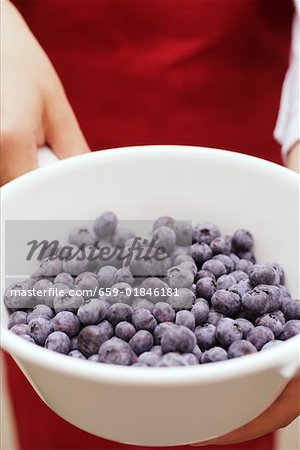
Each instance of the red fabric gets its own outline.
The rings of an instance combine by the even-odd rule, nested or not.
[[[292,12],[292,1],[231,0],[15,0],[16,4],[51,59],[62,80],[69,98],[89,143],[93,149],[142,144],[184,144],[217,147],[246,153],[281,163],[280,150],[272,135],[276,119],[282,83],[288,62]],[[42,403],[13,362],[8,358],[8,375],[22,449],[39,450],[87,449],[119,450],[132,448],[94,437],[75,428],[61,419]],[[271,450],[274,438],[270,435],[249,443],[226,447],[231,450]]]

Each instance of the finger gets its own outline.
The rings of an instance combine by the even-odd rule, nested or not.
[[[198,447],[210,445],[225,445],[234,444],[258,438],[269,433],[286,426],[296,418],[298,414],[299,402],[299,378],[291,381],[286,388],[274,403],[263,413],[255,419],[242,427],[221,437],[203,442],[192,444],[192,446]]]
[[[37,166],[37,155],[36,153],[37,147],[34,135],[29,132],[11,127],[4,126],[1,130],[1,185],[2,185],[36,168]]]
[[[90,151],[89,147],[80,128],[74,113],[65,95],[63,94],[58,101],[50,103],[51,105],[46,112],[46,121],[45,128],[46,140],[53,151],[59,158],[65,158],[85,153]]]

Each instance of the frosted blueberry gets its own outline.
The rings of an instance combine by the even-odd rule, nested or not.
[[[16,324],[11,327],[10,330],[12,332],[17,335],[29,334],[29,328],[28,324],[20,323],[21,324]]]
[[[266,313],[259,317],[255,320],[255,326],[260,326],[260,325],[268,327],[273,333],[275,337],[277,337],[282,333],[283,329],[283,325],[279,319],[274,315],[271,313]]]
[[[226,274],[228,272],[227,271],[224,265],[220,260],[216,259],[210,259],[212,260],[205,261],[202,266],[202,269],[207,270],[214,274],[215,278],[217,279],[222,275]]]
[[[7,328],[10,329],[15,325],[23,324],[27,324],[27,316],[28,316],[27,312],[23,311],[16,311],[11,315],[9,316]]]
[[[153,332],[154,340],[158,347],[159,345],[160,347],[162,337],[165,332],[169,327],[174,326],[174,323],[170,322],[162,322],[156,326]]]
[[[117,228],[113,237],[112,242],[114,246],[124,248],[128,240],[135,237],[135,233],[129,228],[123,227],[117,227]]]
[[[192,353],[184,353],[186,354],[182,354],[183,361],[184,360],[187,364],[188,365],[198,365],[199,363],[199,361],[197,357]]]
[[[74,284],[74,280],[72,276],[69,274],[65,272],[61,272],[56,276],[54,280],[54,284],[62,283],[70,288],[72,288]]]
[[[233,260],[229,255],[222,254],[218,254],[212,257],[213,260],[217,260],[221,262],[222,262],[226,269],[227,274],[231,273],[235,268],[235,264]]]
[[[255,346],[257,350],[259,350],[269,341],[274,340],[274,335],[272,331],[267,327],[265,326],[257,326],[249,332],[246,339],[250,342]]]
[[[81,330],[78,336],[78,348],[87,358],[93,354],[97,353],[101,345],[108,340],[107,333],[97,325],[88,325]]]
[[[115,283],[115,275],[118,269],[116,267],[112,266],[105,266],[101,267],[97,274],[100,288],[104,288],[104,289],[112,287]]]
[[[134,299],[132,302],[131,307],[132,305],[133,310],[138,309],[147,309],[151,312],[153,311],[154,305],[151,301],[144,298],[136,297],[134,297]]]
[[[184,309],[191,309],[193,304],[195,300],[195,296],[191,289],[184,288],[180,288],[172,295],[168,297],[168,302],[175,310]]]
[[[161,359],[161,357],[153,352],[149,351],[148,351],[141,354],[140,355],[137,362],[142,363],[149,367],[154,367],[158,365]]]
[[[82,296],[85,300],[95,297],[98,295],[98,291],[99,285],[97,277],[94,273],[90,272],[83,272],[76,277],[74,284],[74,289],[80,291]]]
[[[216,311],[228,316],[233,316],[239,313],[241,306],[241,299],[239,295],[233,292],[223,289],[217,290],[211,299],[211,303],[213,307]]]
[[[74,357],[74,358],[78,359],[82,359],[86,360],[86,358],[80,351],[75,349],[76,350],[73,350],[69,351],[68,356]],[[98,358],[98,355],[97,356]]]
[[[42,317],[48,319],[48,320],[52,319],[53,315],[53,313],[52,309],[48,306],[44,304],[40,304],[36,306],[35,306],[33,310],[28,314],[27,318],[27,322],[28,324],[31,320]]]
[[[69,337],[73,337],[78,334],[78,333],[80,329],[80,323],[78,318],[76,315],[69,311],[60,311],[52,320],[53,331],[61,331],[67,334]]]
[[[232,239],[231,236],[230,236],[224,235],[226,236],[221,236],[217,237],[211,241],[210,246],[214,255],[219,254],[224,254],[228,255],[231,253],[231,249],[232,245],[231,243]]]
[[[290,320],[284,325],[283,330],[279,338],[284,341],[299,334],[300,334],[300,320]]]
[[[236,284],[236,279],[231,274],[229,275],[226,274],[219,277],[216,284],[217,290],[222,289],[227,289]]]
[[[251,261],[243,259],[239,259],[237,262],[236,267],[235,265],[235,270],[240,271],[242,271],[248,274],[250,269],[253,267],[253,263]]]
[[[282,311],[286,319],[289,320],[295,319],[300,320],[300,300],[298,299],[285,298],[282,305]]]
[[[228,358],[227,352],[222,348],[217,346],[203,352],[201,359],[201,364],[211,363],[221,361],[227,360]]]
[[[33,275],[37,277],[54,277],[59,274],[62,270],[62,262],[61,260],[58,256],[54,259],[47,257],[40,262],[38,269],[34,273]]]
[[[207,350],[217,345],[216,336],[216,328],[214,325],[206,323],[206,324],[196,327],[195,331],[194,333],[197,340],[197,343],[201,351]]]
[[[219,228],[214,224],[208,221],[204,221],[195,225],[193,229],[193,240],[196,242],[210,244],[213,239],[220,236],[221,234]]]
[[[131,318],[133,324],[137,330],[146,330],[152,332],[155,328],[157,324],[157,321],[151,312],[147,309],[140,308],[133,311]]]
[[[193,331],[195,328],[195,318],[194,314],[190,311],[186,310],[181,310],[176,313],[176,317],[175,322],[176,325],[182,325],[188,328]]]
[[[130,339],[129,343],[134,353],[139,356],[141,354],[145,352],[148,352],[153,346],[154,342],[152,334],[149,331],[145,330],[140,330]]]
[[[200,266],[206,261],[210,259],[213,255],[213,253],[209,245],[205,243],[194,243],[191,247],[191,249],[192,257],[198,266]]]
[[[30,321],[29,325],[29,329],[28,333],[34,340],[38,345],[44,345],[46,340],[49,335],[53,330],[53,326],[50,320],[41,317],[41,318],[34,319]]]
[[[174,326],[167,328],[163,334],[161,340],[162,353],[176,352],[183,353],[190,353],[194,348],[197,342],[194,333],[189,329],[184,326],[180,325],[174,325]]]
[[[166,281],[172,289],[179,288],[191,288],[192,285],[194,280],[194,276],[190,270],[184,268],[184,267],[180,265],[170,268],[167,272]]]
[[[206,323],[211,324],[215,326],[216,326],[221,319],[225,317],[224,315],[220,313],[215,311],[216,310],[211,309],[208,314],[208,316],[206,322]]]
[[[260,265],[256,264],[249,271],[249,277],[250,281],[253,286],[256,286],[260,284],[265,284],[269,285],[276,284],[274,285],[279,284],[279,275],[276,269],[270,264],[264,264]]]
[[[78,309],[84,302],[84,301],[83,297],[79,295],[73,294],[73,292],[68,290],[65,290],[61,292],[61,293],[54,298],[53,304],[55,312],[56,313],[63,311],[70,311],[76,313]]]
[[[155,220],[155,221],[153,224],[153,230],[154,230],[162,226],[164,226],[174,229],[175,225],[175,221],[172,217],[168,216],[162,216]]]
[[[70,340],[68,336],[63,332],[59,331],[55,331],[48,335],[48,336],[45,342],[45,348],[46,348],[53,351],[64,354],[68,354],[70,346]]]
[[[103,213],[99,216],[98,216],[94,223],[94,230],[98,238],[101,240],[105,238],[110,238],[115,232],[117,227],[117,223],[118,221],[116,216],[113,212],[107,211]]]
[[[229,318],[223,318],[217,323],[216,328],[216,336],[218,341],[224,348],[228,348],[234,341],[241,340],[243,337],[243,332],[238,323],[237,323],[233,320]]]
[[[123,283],[129,284],[131,286],[135,285],[134,284],[134,278],[129,268],[125,267],[124,267],[117,270],[114,276],[114,284]]]
[[[157,228],[153,231],[152,236],[155,241],[155,247],[163,249],[167,254],[171,254],[174,249],[176,244],[176,237],[175,233],[170,227],[166,226],[162,226]]]
[[[205,278],[210,278],[216,281],[215,277],[212,273],[207,270],[202,270],[201,268],[200,272],[199,270],[195,276],[194,282],[197,283],[200,279]]]
[[[232,237],[232,243],[234,247],[237,251],[250,251],[252,248],[254,243],[254,239],[251,233],[248,231],[244,229],[239,229],[234,232],[234,233]]]
[[[186,221],[176,221],[175,224],[174,229],[176,237],[176,244],[182,246],[188,246],[192,244],[192,231],[193,233],[192,225],[190,222]]]
[[[154,307],[152,313],[158,323],[163,322],[174,322],[175,318],[175,312],[171,305],[169,303],[163,302],[158,302]]]
[[[93,245],[97,239],[96,235],[95,234],[92,229],[88,226],[82,226],[80,225],[75,227],[70,231],[69,236],[69,242],[79,247],[87,245]]]
[[[98,299],[90,299],[80,306],[77,312],[77,315],[80,321],[84,325],[92,325],[97,324],[102,321],[105,317],[107,313],[109,306],[104,300]]]
[[[189,365],[187,361],[183,357],[183,355],[176,352],[171,352],[166,354],[165,354],[161,359],[158,365],[158,367],[168,367],[181,366],[185,366]]]
[[[191,311],[194,316],[195,320],[195,324],[196,326],[201,325],[207,321],[209,313],[209,307],[208,302],[203,299],[196,299],[200,301],[198,301],[192,306],[192,310]]]
[[[133,312],[133,309],[128,305],[124,303],[116,303],[112,305],[111,305],[107,311],[106,316],[107,320],[113,325],[115,325],[120,322],[125,321],[130,321],[130,320],[136,312],[137,311]],[[134,326],[135,324],[133,320]]]
[[[228,349],[228,358],[230,359],[235,358],[258,352],[254,345],[250,342],[246,340],[237,340],[232,343]]]
[[[242,331],[243,335],[243,337],[245,340],[248,334],[254,327],[254,325],[248,320],[244,318],[237,318],[235,321],[235,322],[238,326],[238,328]]]
[[[122,321],[117,324],[115,328],[115,336],[127,342],[135,335],[136,331],[136,330],[133,324],[129,322],[125,321]]]

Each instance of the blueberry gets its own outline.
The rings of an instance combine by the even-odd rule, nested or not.
[[[250,269],[253,267],[253,263],[251,261],[244,259],[239,259],[236,264],[235,266],[235,270],[238,271],[242,271],[248,274]]]
[[[124,248],[128,240],[135,237],[135,233],[129,228],[123,227],[118,227],[113,237],[112,242],[114,246]]]
[[[300,301],[299,299],[295,299],[285,298],[282,305],[282,311],[286,319],[289,320],[295,319],[300,320]]]
[[[69,242],[79,247],[87,245],[93,245],[97,239],[96,235],[95,234],[92,229],[88,226],[82,226],[80,225],[75,227],[70,231],[69,236]]]
[[[245,312],[251,316],[257,316],[267,311],[269,304],[269,295],[262,290],[256,288],[252,290],[245,293],[242,297],[242,306]]]
[[[62,270],[62,262],[60,258],[59,257],[55,257],[55,259],[49,259],[49,257],[43,259],[40,263],[38,268],[34,273],[33,275],[37,277],[54,277],[59,274]]]
[[[78,309],[84,302],[84,300],[82,296],[74,294],[69,292],[69,290],[63,290],[60,295],[55,296],[53,303],[54,309],[56,313],[63,311],[70,311],[76,313]]]
[[[199,270],[195,276],[194,282],[197,283],[197,281],[198,281],[203,278],[210,278],[216,281],[215,277],[212,273],[207,270],[202,270],[201,268],[200,272]]]
[[[232,285],[236,284],[236,279],[231,274],[227,275],[227,274],[219,277],[217,281],[217,290],[222,289],[227,289],[231,287]]]
[[[105,317],[108,310],[109,305],[104,300],[96,299],[90,299],[80,306],[77,312],[77,315],[80,321],[84,325],[92,325],[97,324],[102,321]]]
[[[80,329],[80,324],[79,320],[77,316],[71,312],[67,311],[61,311],[52,319],[52,323],[54,331],[61,331],[65,333],[70,337],[73,337],[78,334],[78,333]]]
[[[213,278],[205,277],[200,279],[199,279],[196,284],[196,297],[201,298],[203,298],[207,300],[210,300],[213,295],[216,291],[216,283]]]
[[[176,244],[182,246],[188,246],[192,244],[192,234],[193,230],[192,225],[190,222],[186,221],[177,221],[175,224],[174,229],[176,237]]]
[[[76,278],[74,284],[74,289],[82,292],[82,297],[86,300],[97,296],[98,295],[98,291],[99,285],[98,280],[95,274],[90,272],[86,272],[79,274]]]
[[[105,266],[101,268],[100,269],[97,274],[100,288],[104,288],[104,289],[112,287],[115,283],[115,275],[117,271],[117,268],[113,266]]]
[[[29,331],[28,333],[34,340],[38,345],[44,345],[46,340],[49,335],[53,330],[53,326],[50,320],[49,320],[42,317],[41,318],[33,319],[29,324]]]
[[[94,225],[94,230],[97,236],[100,240],[102,239],[109,238],[115,233],[117,226],[118,219],[114,213],[109,211],[106,211],[96,218]]]
[[[271,313],[266,313],[256,319],[255,324],[255,326],[264,326],[269,328],[273,333],[275,337],[277,337],[282,333],[283,329],[283,325],[279,319],[274,315]]]
[[[59,331],[55,331],[48,335],[48,336],[45,342],[45,348],[46,348],[53,351],[64,354],[68,354],[70,346],[70,340],[68,336],[68,335],[63,332]]]
[[[138,359],[138,362],[141,363],[145,364],[145,365],[150,367],[154,367],[158,365],[161,359],[160,356],[150,351],[148,351],[141,354],[140,355]]]
[[[223,348],[216,346],[212,348],[208,350],[207,350],[202,354],[201,361],[202,364],[215,362],[227,360],[228,356],[226,351]]]
[[[216,328],[213,324],[206,324],[196,327],[195,332],[194,331],[197,341],[197,343],[201,351],[210,349],[210,348],[215,346],[216,344],[217,346],[216,335]]]
[[[182,359],[188,364],[186,365],[198,365],[199,363],[199,361],[197,357],[192,353],[186,353],[182,355]]]
[[[47,279],[41,279],[34,284],[33,288],[35,291],[35,298],[38,302],[39,303],[45,303],[46,301],[46,299],[49,293],[49,291],[53,285],[52,281],[51,281]]]
[[[56,276],[54,280],[54,284],[62,283],[70,288],[72,288],[74,284],[74,280],[72,276],[68,273],[64,272],[61,272]],[[52,286],[52,283],[51,284]]]
[[[257,350],[259,350],[269,341],[274,340],[274,335],[273,333],[268,327],[264,326],[257,326],[249,332],[246,339],[250,342],[255,346]]]
[[[86,357],[78,350],[77,349],[69,351],[68,356],[74,357],[74,358],[78,359],[82,359],[86,360]],[[97,356],[98,358],[98,355]]]
[[[177,266],[170,268],[167,272],[166,281],[172,289],[179,288],[191,288],[192,285],[194,280],[194,277],[191,271],[188,270],[181,266]]]
[[[78,336],[75,336],[70,338],[70,351],[74,350],[78,350]]]
[[[107,311],[106,316],[106,318],[110,321],[112,325],[115,325],[120,322],[125,321],[130,321],[134,313],[133,314],[133,309],[128,305],[124,303],[116,303],[112,305],[111,305]]]
[[[87,271],[89,267],[89,261],[86,255],[84,250],[79,248],[74,245],[70,246],[70,250],[63,260],[62,263],[62,268],[55,275],[62,271],[68,273],[73,276],[76,276],[83,272]]]
[[[114,334],[114,329],[111,323],[107,320],[104,320],[98,324],[98,326],[101,330],[107,337],[107,339],[110,339]]]
[[[180,263],[179,266],[184,268],[185,269],[189,270],[193,275],[194,278],[197,273],[198,269],[195,263],[192,261],[188,259]]]
[[[230,255],[229,256],[233,263],[234,268],[231,270],[235,270],[237,267],[238,263],[240,259],[235,253],[230,253]]]
[[[241,306],[241,299],[239,295],[233,292],[223,289],[217,290],[211,299],[211,303],[213,307],[216,311],[228,316],[233,316],[239,313]]]
[[[181,253],[174,257],[172,261],[173,261],[173,266],[177,266],[183,264],[181,263],[185,262],[189,261],[191,263],[195,263],[194,259],[187,253]]]
[[[231,236],[220,236],[218,237],[217,237],[211,241],[210,246],[214,255],[220,254],[224,254],[229,255],[231,252],[232,242],[231,244],[232,239]]]
[[[164,216],[157,218],[153,225],[153,230],[154,230],[162,226],[164,226],[174,229],[175,225],[175,221],[172,217],[168,216]]]
[[[17,335],[29,334],[29,326],[27,324],[21,323],[22,324],[17,324],[13,325],[10,329],[10,331]]]
[[[239,283],[241,281],[249,281],[249,278],[247,274],[243,271],[240,270],[236,270],[232,272],[231,275],[232,276],[234,277],[237,283]]]
[[[198,266],[199,266],[211,258],[213,254],[212,250],[208,244],[204,243],[194,243],[191,247],[192,257]]]
[[[159,356],[162,356],[161,346],[159,345],[155,345],[151,348],[150,352],[153,353],[154,353]]]
[[[153,346],[154,342],[152,334],[149,331],[145,330],[140,330],[130,339],[129,343],[134,353],[139,356],[141,354],[145,352],[148,352]]]
[[[102,362],[110,364],[120,365],[124,365],[128,366],[136,362],[136,357],[129,344],[116,337],[114,337],[102,344],[99,350],[99,362]]]
[[[190,353],[194,348],[196,344],[196,339],[194,333],[189,329],[184,326],[180,325],[174,325],[173,327],[169,327],[163,334],[161,340],[162,353],[176,352],[183,353]]]
[[[58,284],[53,284],[48,290],[45,296],[45,304],[51,308],[55,307],[54,306],[54,300],[57,295],[61,295],[69,291],[70,287],[62,283],[56,283]]]
[[[280,284],[279,286],[278,284],[278,288],[280,289],[281,294],[283,298],[290,297],[291,297],[291,295],[287,288],[286,287],[286,286]]]
[[[186,310],[181,310],[176,313],[176,317],[175,321],[176,325],[182,325],[188,328],[193,331],[195,328],[195,317],[193,313],[193,312]]]
[[[126,321],[122,321],[117,324],[115,328],[115,336],[127,342],[129,342],[131,338],[135,335],[136,331],[136,330],[133,324],[131,323]]]
[[[145,247],[140,251],[135,252],[131,259],[129,266],[134,277],[161,277],[165,276],[167,270],[170,266],[170,259],[167,254],[160,249],[152,247]]]
[[[165,322],[174,322],[175,318],[175,312],[171,305],[165,302],[158,302],[154,307],[152,313],[158,323]]]
[[[283,299],[281,292],[278,286],[272,285],[262,284],[256,286],[256,289],[263,291],[267,294],[269,298],[268,307],[266,311],[267,312],[271,312],[279,309],[282,307]]]
[[[146,298],[147,299],[152,301],[155,302],[159,301],[164,298],[166,299],[167,291],[169,287],[167,283],[164,282],[164,281],[157,277],[149,277],[144,280],[143,281],[140,286],[142,290],[145,290],[141,296]]]
[[[172,295],[168,297],[168,302],[175,310],[184,309],[191,309],[193,304],[195,300],[195,296],[193,292],[189,289],[185,288],[180,288]]]
[[[234,341],[241,340],[243,336],[243,331],[235,321],[229,318],[222,318],[218,323],[216,327],[216,336],[218,341],[223,347],[228,348]]]
[[[125,267],[124,267],[117,270],[114,276],[114,283],[116,284],[121,283],[125,283],[130,285],[131,286],[135,285],[134,284],[134,278],[129,268]]]
[[[201,325],[206,322],[207,319],[209,314],[209,307],[208,302],[203,299],[199,299],[201,300],[196,302],[193,306],[191,311],[194,316],[195,320],[195,324],[196,326]]]
[[[224,315],[211,309],[208,314],[208,316],[206,322],[206,323],[211,324],[215,326],[217,326],[218,322],[223,318],[225,317]]]
[[[274,347],[278,345],[283,344],[283,341],[279,340],[273,340],[271,341],[270,341],[263,345],[264,346],[260,349],[262,350],[266,350],[266,349]]]
[[[254,328],[254,325],[248,320],[244,318],[237,318],[236,320],[235,318],[235,323],[236,323],[243,334],[243,338],[245,339],[250,331]]]
[[[27,316],[28,316],[27,312],[23,311],[16,311],[16,312],[9,316],[7,328],[10,329],[15,325],[23,324],[27,324]]]
[[[284,284],[285,280],[285,274],[283,268],[277,263],[271,263],[272,267],[276,270],[279,276],[279,282],[282,286]]]
[[[228,349],[228,357],[229,359],[236,358],[242,356],[243,356],[257,352],[257,350],[255,346],[250,342],[246,340],[237,340],[232,343]]]
[[[284,325],[283,330],[279,338],[284,341],[299,334],[300,334],[300,320],[290,320]]]
[[[249,261],[253,263],[251,264],[256,264],[256,259],[254,254],[250,251],[245,251],[247,252],[239,252],[238,255],[240,259],[244,259]]]
[[[185,366],[189,365],[187,361],[182,357],[185,355],[182,355],[176,352],[172,352],[165,354],[161,359],[158,365],[158,367],[168,367],[181,366]]]
[[[16,309],[29,308],[35,306],[36,302],[33,297],[28,296],[28,290],[29,288],[27,279],[22,281],[13,283],[5,290],[4,295],[4,302],[7,308],[12,309]]]
[[[251,233],[248,231],[244,229],[239,229],[234,232],[234,233],[232,237],[232,243],[235,249],[242,252],[249,251],[252,249],[254,243],[254,239]]]
[[[173,261],[178,257],[176,256],[182,255],[186,257],[191,257],[190,254],[190,246],[184,246],[176,245],[171,255],[170,256],[172,261]]]
[[[160,248],[162,248],[167,254],[171,254],[175,247],[176,243],[176,235],[175,233],[170,227],[166,226],[163,226],[156,228],[153,232],[152,236],[155,241],[155,247]]]
[[[261,265],[255,264],[249,271],[249,278],[251,283],[254,287],[260,284],[265,284],[269,285],[276,284],[274,285],[279,284],[279,275],[277,271],[273,266],[269,264],[265,264]]]
[[[81,330],[78,336],[78,348],[87,358],[93,354],[97,353],[101,345],[108,340],[107,333],[97,325],[88,325]]]
[[[155,328],[157,324],[157,322],[155,318],[151,312],[147,309],[140,308],[133,311],[132,316],[131,318],[132,322],[137,330],[146,330],[152,332]]]
[[[239,282],[232,285],[228,288],[228,290],[237,294],[242,298],[244,294],[248,292],[252,289],[249,280],[243,280]]]
[[[88,358],[86,358],[90,361],[97,362],[99,362],[99,356],[98,354],[94,354],[92,355]]]
[[[196,345],[192,351],[192,353],[197,359],[199,363],[201,361],[202,353],[198,345]]]
[[[27,340],[27,341],[35,344],[34,338],[33,340],[28,334],[20,334],[19,336],[24,339]]]
[[[105,298],[108,302],[112,304],[117,303],[127,303],[127,304],[131,303],[132,296],[133,290],[132,292],[132,287],[127,283],[121,282],[123,283],[117,283],[112,286],[110,291],[110,295],[109,295]]]
[[[223,263],[220,261],[216,259],[212,259],[207,261],[202,265],[202,269],[207,270],[213,273],[216,279],[217,279],[222,275],[226,274],[228,272],[227,271]]]
[[[271,312],[272,316],[275,317],[283,326],[286,322],[286,320],[284,315],[282,311],[278,310],[276,310]]]
[[[220,231],[218,227],[212,223],[207,221],[203,221],[195,225],[193,229],[193,240],[196,242],[210,244],[213,239],[220,236],[221,235]]]
[[[144,298],[136,297],[134,297],[134,299],[132,302],[131,307],[132,305],[133,310],[138,309],[147,309],[151,312],[153,311],[154,305],[151,301]]]
[[[53,313],[52,309],[48,306],[44,304],[40,304],[36,306],[35,306],[33,310],[28,314],[27,318],[27,322],[28,324],[31,320],[42,317],[48,319],[48,320],[52,319],[53,315]]]
[[[169,327],[174,326],[174,323],[170,322],[162,322],[156,326],[153,332],[154,340],[157,345],[160,345],[162,337],[165,332]]]
[[[231,273],[234,269],[235,267],[235,263],[234,263],[232,258],[228,255],[222,254],[218,254],[212,257],[213,260],[217,260],[223,263],[226,269],[227,274]]]

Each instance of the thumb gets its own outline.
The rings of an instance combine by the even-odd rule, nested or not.
[[[60,158],[65,158],[82,154],[90,151],[89,147],[80,128],[74,113],[68,100],[63,93],[59,100],[52,103],[48,106],[46,113],[45,133],[46,141],[50,146],[54,153]]]

